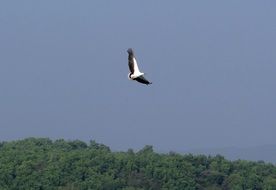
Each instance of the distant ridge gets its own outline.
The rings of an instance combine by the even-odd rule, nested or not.
[[[213,156],[218,154],[223,156],[227,159],[232,160],[236,160],[240,159],[243,160],[258,161],[262,161],[269,162],[275,164],[276,164],[276,145],[261,145],[263,146],[246,147],[242,148],[236,147],[214,148],[205,148],[191,149],[184,151],[184,153],[201,154],[207,155],[211,155]]]

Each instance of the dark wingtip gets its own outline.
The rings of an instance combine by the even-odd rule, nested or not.
[[[128,48],[127,52],[130,54],[134,53],[133,52],[132,48]]]

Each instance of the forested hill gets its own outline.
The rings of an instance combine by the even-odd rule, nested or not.
[[[106,146],[92,141],[88,144],[81,141],[71,141],[29,138],[24,140],[0,143],[0,189],[3,190],[49,190],[53,189],[62,190],[89,190],[105,189],[107,190],[118,189],[125,190],[158,189],[177,190],[208,189],[212,190],[221,189],[237,190],[241,189],[258,189],[271,190],[276,189],[276,166],[274,165],[262,162],[238,161],[229,161],[220,156],[210,157],[204,156],[182,155],[176,153],[162,154],[155,153],[151,146],[146,146],[137,153],[130,149],[126,152],[113,152]]]

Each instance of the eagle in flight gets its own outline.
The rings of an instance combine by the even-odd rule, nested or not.
[[[128,78],[131,80],[137,80],[135,81],[148,85],[153,83],[151,82],[150,82],[144,77],[144,73],[140,72],[140,70],[139,70],[137,62],[135,57],[134,54],[133,50],[130,47],[127,51],[129,55],[128,56],[128,64],[130,72],[128,75]]]

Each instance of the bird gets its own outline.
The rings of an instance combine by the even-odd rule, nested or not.
[[[128,56],[128,64],[130,72],[128,75],[128,77],[130,80],[134,80],[143,84],[150,85],[148,84],[152,84],[153,83],[149,81],[144,77],[144,73],[142,72],[140,72],[136,59],[134,55],[134,50],[133,52],[132,48],[129,48],[127,51],[129,55]]]

